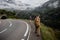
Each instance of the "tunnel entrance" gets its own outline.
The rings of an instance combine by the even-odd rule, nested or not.
[[[7,16],[2,16],[1,19],[7,19]]]

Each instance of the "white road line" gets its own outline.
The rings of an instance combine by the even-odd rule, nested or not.
[[[27,26],[27,28],[26,32],[24,36],[27,36],[27,33],[28,35],[28,37],[27,40],[29,40],[30,35],[31,31],[31,28],[29,31],[29,26],[28,23],[25,22]],[[28,31],[30,33],[28,34]]]
[[[25,22],[24,22],[27,26],[26,33],[25,31],[24,37],[26,37],[28,33],[29,29],[29,25]]]
[[[7,29],[4,29],[4,30],[0,32],[1,33],[5,32]]]
[[[6,29],[2,30],[0,33],[2,33],[6,31],[7,31],[7,27]],[[10,24],[9,25],[10,28],[12,26],[12,22],[9,21]],[[0,22],[1,24],[1,20]]]
[[[12,22],[10,21],[9,20],[10,25],[8,26],[11,27],[12,26]]]
[[[20,39],[23,40],[25,39]]]
[[[29,30],[29,26],[28,23],[25,22],[25,21],[21,21],[25,23],[27,28],[25,33],[24,36],[25,38],[27,35]],[[29,39],[28,37],[27,40]],[[20,39],[23,40],[25,39]]]
[[[10,28],[12,26],[12,22],[9,26]]]
[[[27,40],[29,40],[30,32],[29,33]]]

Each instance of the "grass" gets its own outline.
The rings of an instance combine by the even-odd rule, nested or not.
[[[60,40],[60,30],[55,30],[55,34],[58,40]]]
[[[48,27],[44,26],[46,25],[41,24],[41,28],[42,40],[56,40],[56,37],[54,32],[52,28]]]

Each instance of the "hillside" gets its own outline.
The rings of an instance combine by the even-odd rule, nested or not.
[[[6,18],[15,18],[15,14],[17,14],[13,11],[12,13],[12,11],[8,11],[3,9],[0,9],[0,16],[4,16],[4,15],[8,17]]]

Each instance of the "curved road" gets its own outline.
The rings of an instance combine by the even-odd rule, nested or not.
[[[31,29],[27,23],[21,20],[14,20],[10,19],[12,20],[8,19],[6,20],[0,20],[0,40],[29,40],[30,33]]]

